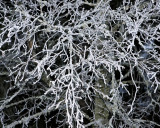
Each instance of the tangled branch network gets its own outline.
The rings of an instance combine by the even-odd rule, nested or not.
[[[17,127],[30,128],[40,127],[40,121],[44,122],[43,127],[51,127],[88,128],[92,127],[97,128],[148,128],[160,127],[160,122],[159,118],[160,110],[160,18],[160,0],[122,0],[113,6],[113,0],[17,0],[0,0],[0,94],[0,127],[7,128]]]

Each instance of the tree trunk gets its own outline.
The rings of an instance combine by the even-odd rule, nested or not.
[[[108,118],[109,116],[109,102],[100,95],[97,93],[95,97],[95,118],[96,124],[95,128],[104,128],[104,126],[107,126],[109,122]],[[101,92],[105,95],[109,95],[109,86],[106,84],[110,83],[108,82],[111,81],[111,77],[108,72],[104,69],[102,69],[101,73],[103,73],[106,80],[105,83],[103,79],[98,80],[97,85],[97,90]]]

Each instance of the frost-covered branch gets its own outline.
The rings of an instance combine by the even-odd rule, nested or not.
[[[0,95],[0,107],[1,127],[14,127],[18,126],[25,127],[29,127],[43,118],[46,118],[45,127],[50,127],[50,122],[54,120],[56,127],[84,128],[89,126],[96,127],[152,127],[160,125],[156,118],[159,118],[159,111],[160,107],[159,103],[160,79],[160,24],[160,1],[147,0],[124,0],[115,2],[114,0],[65,0],[61,1],[57,0],[27,0],[7,0],[9,1],[0,0],[0,81],[4,81],[0,85],[0,90],[4,91],[3,95]]]

